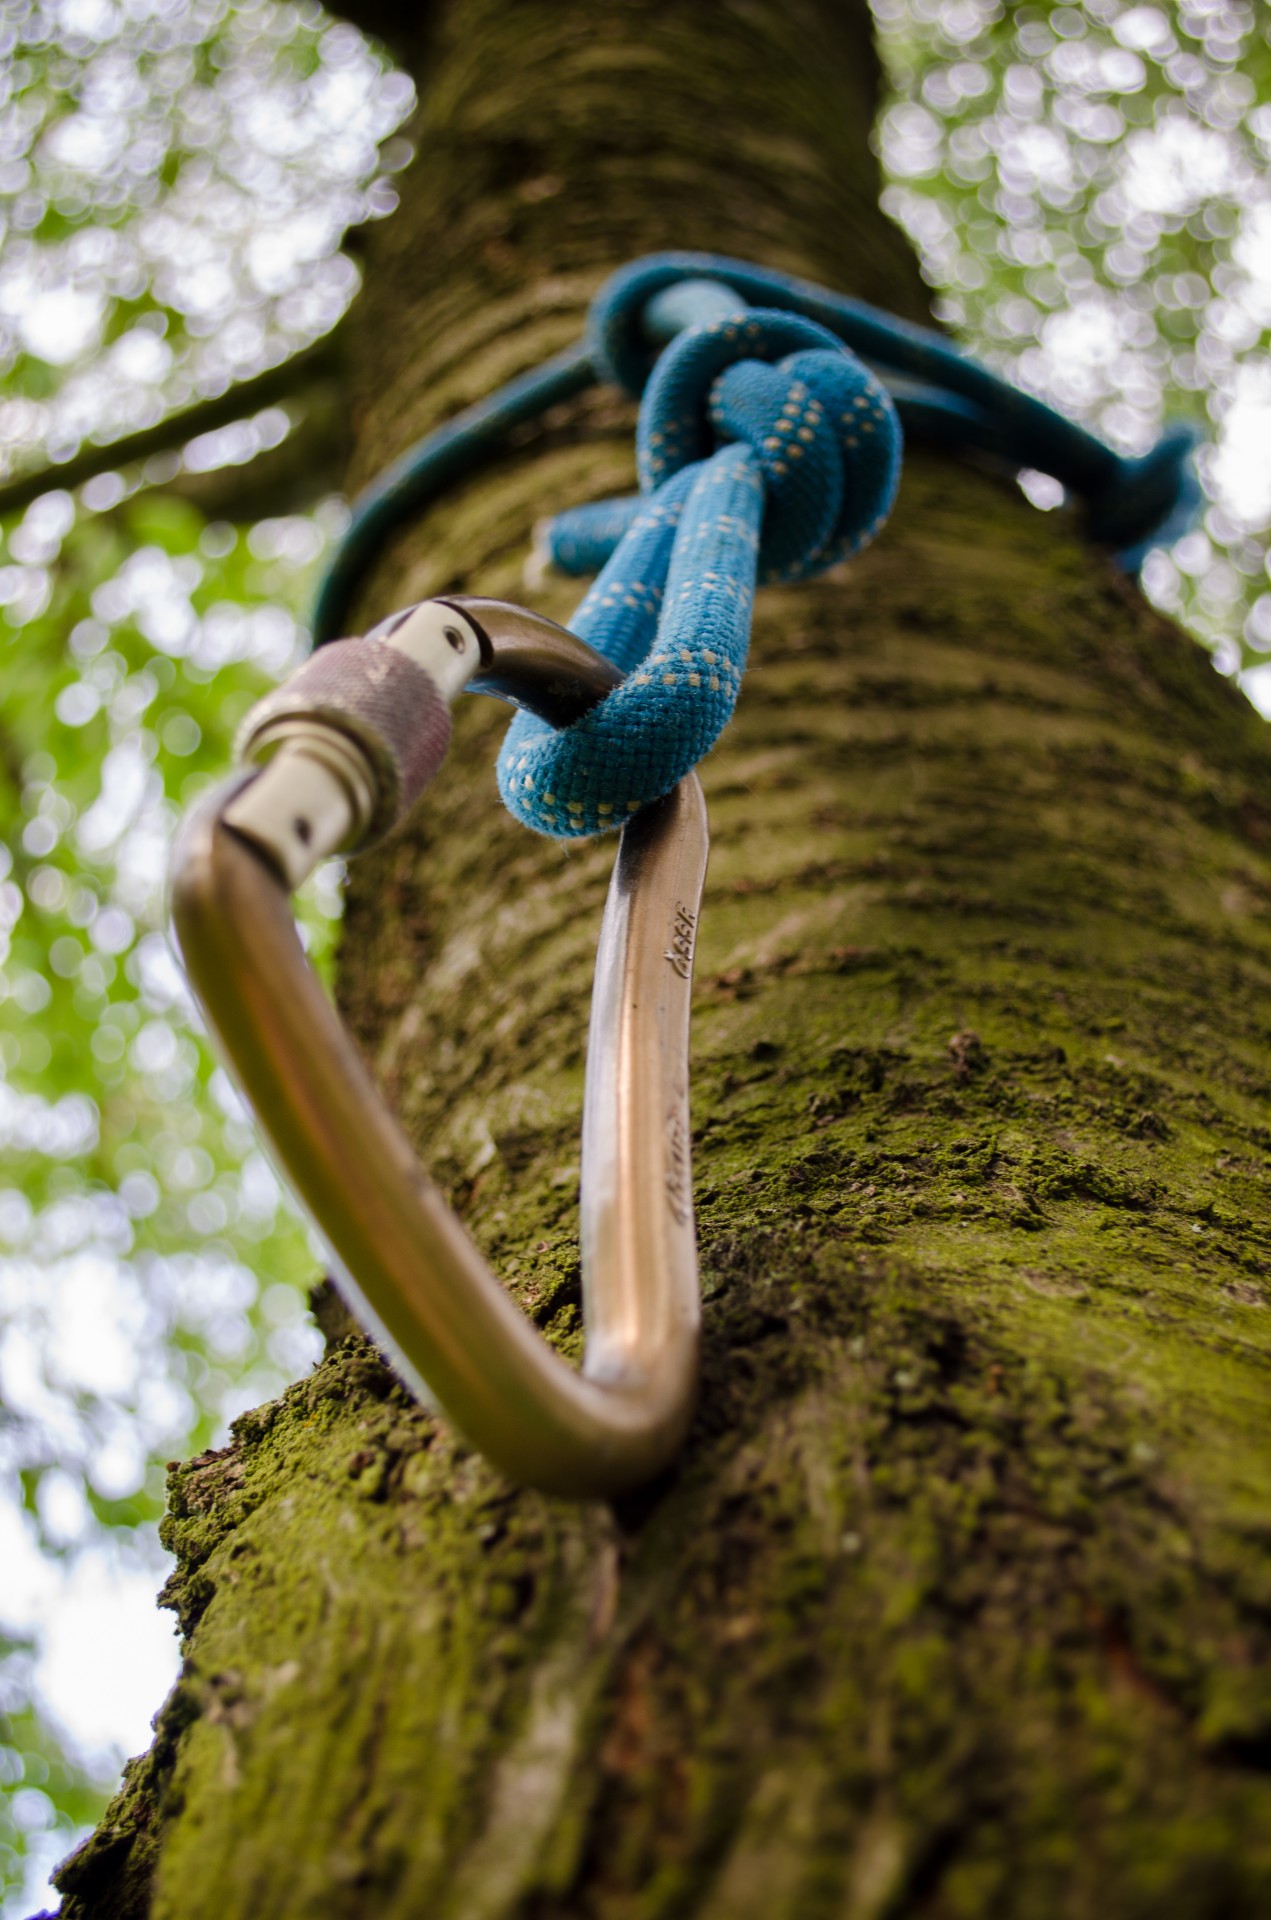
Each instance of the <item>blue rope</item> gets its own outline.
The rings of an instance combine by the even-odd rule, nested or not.
[[[1201,505],[1190,428],[1172,427],[1146,456],[1128,460],[930,332],[790,276],[713,255],[673,253],[645,257],[614,273],[592,304],[585,340],[465,411],[402,455],[355,504],[349,529],[321,590],[314,620],[317,644],[338,636],[360,581],[389,535],[502,442],[510,430],[605,378],[641,397],[637,442],[638,495],[567,509],[548,528],[549,557],[565,573],[599,575],[574,616],[573,628],[625,671],[628,680],[580,722],[559,732],[523,713],[511,725],[497,766],[502,797],[524,824],[561,837],[611,828],[671,787],[707,752],[731,716],[745,660],[755,584],[808,578],[863,548],[890,512],[899,475],[901,434],[1047,472],[1085,504],[1087,530],[1135,574],[1150,547],[1184,532]]]

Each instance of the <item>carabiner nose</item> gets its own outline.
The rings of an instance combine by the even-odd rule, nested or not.
[[[485,693],[532,712],[557,729],[572,724],[624,681],[621,671],[572,632],[545,617],[512,603],[486,597],[442,596],[401,611],[373,629],[367,638],[391,639],[392,644],[421,657],[424,646],[431,650],[439,617],[446,632],[444,614],[461,616],[479,650],[480,662],[466,683],[470,691]]]
[[[489,652],[470,683],[470,691],[485,693],[531,711],[557,729],[573,724],[624,681],[620,670],[569,630],[513,604],[491,599],[464,597],[441,602],[461,612],[488,644]]]

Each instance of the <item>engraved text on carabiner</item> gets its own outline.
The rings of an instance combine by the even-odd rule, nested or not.
[[[696,926],[696,914],[681,903],[677,903],[671,931],[671,943],[664,956],[670,963],[679,977],[687,981],[691,978]]]

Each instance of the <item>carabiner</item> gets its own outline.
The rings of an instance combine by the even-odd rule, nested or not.
[[[449,740],[449,701],[464,687],[495,693],[561,726],[590,709],[622,676],[576,636],[524,610],[498,601],[458,598],[422,602],[359,639],[325,646],[247,717],[239,748],[256,766],[210,794],[181,825],[169,876],[173,927],[194,994],[287,1179],[330,1247],[339,1281],[406,1381],[511,1479],[557,1494],[608,1497],[648,1480],[676,1454],[692,1414],[698,1366],[700,1310],[690,1171],[687,1058],[692,951],[709,846],[704,800],[695,774],[631,820],[622,833],[601,929],[589,1030],[582,1139],[581,1225],[585,1350],[580,1373],[559,1356],[522,1315],[425,1172],[302,952],[288,895],[321,858],[389,829],[437,771]]]

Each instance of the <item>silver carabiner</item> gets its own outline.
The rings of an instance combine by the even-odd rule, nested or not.
[[[207,796],[181,826],[171,862],[171,922],[195,996],[287,1179],[327,1242],[344,1289],[414,1391],[436,1401],[462,1434],[513,1480],[572,1496],[610,1496],[648,1480],[676,1454],[691,1416],[697,1380],[700,1310],[690,1171],[688,1039],[692,952],[709,847],[704,799],[695,774],[624,827],[602,922],[589,1029],[582,1138],[581,1239],[586,1344],[581,1372],[564,1361],[521,1314],[424,1171],[302,952],[288,896],[319,860],[388,829],[437,771],[449,740],[449,702],[464,686],[514,701],[560,726],[589,710],[622,676],[566,629],[504,602],[456,598],[423,602],[359,639],[325,646],[247,718],[240,749],[256,766]]]

